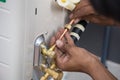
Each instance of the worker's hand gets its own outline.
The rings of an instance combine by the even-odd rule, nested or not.
[[[76,23],[80,20],[86,20],[92,23],[94,23],[102,25],[117,25],[116,22],[117,21],[112,20],[114,19],[108,18],[106,17],[97,13],[94,9],[89,1],[90,0],[81,0],[81,1],[76,7],[70,15],[71,20],[72,19],[76,19],[75,23]]]
[[[56,55],[56,63],[59,68],[65,71],[81,71],[87,73],[89,68],[91,64],[91,62],[93,62],[96,58],[97,57],[86,50],[82,48],[80,48],[76,46],[75,45],[72,39],[69,34],[70,33],[66,33],[62,40],[57,40],[63,32],[63,30],[60,30],[53,38],[52,36],[51,43],[52,46],[55,42],[57,44],[57,48],[55,49]]]
[[[95,55],[94,55],[86,50],[82,48],[80,48],[74,45],[74,43],[69,34],[70,33],[66,33],[62,40],[57,40],[63,32],[63,30],[61,30],[55,35],[57,36],[52,37],[51,41],[51,45],[55,44],[56,42],[57,46],[55,50],[56,54],[56,63],[59,68],[65,71],[70,71],[83,72],[88,74],[95,80],[117,80],[116,77],[113,76],[102,64]]]

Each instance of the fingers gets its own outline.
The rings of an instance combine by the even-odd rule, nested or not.
[[[81,18],[91,14],[95,14],[96,13],[90,3],[89,0],[81,0],[81,2],[79,3],[71,14],[70,17],[70,19],[76,19],[74,23],[76,23],[80,20],[83,19]]]
[[[71,45],[74,45],[74,43],[69,33],[67,31],[65,35],[62,39],[62,40],[57,40],[56,43],[58,46],[58,47],[62,47],[64,43],[65,45],[66,43],[66,42]],[[56,35],[57,39],[59,39],[60,36],[63,32],[63,30],[60,30]]]
[[[54,36],[53,36],[50,41],[50,46],[54,45],[56,40]]]
[[[82,19],[80,18],[76,18],[74,22],[74,24],[76,24]]]
[[[83,7],[87,5],[91,5],[90,4],[88,0],[81,0],[79,4],[77,4],[76,9],[75,7],[74,11]]]
[[[60,38],[60,37],[64,31],[63,27],[62,29],[61,27],[58,32],[55,34],[56,40]]]
[[[90,16],[83,17],[83,19],[96,24],[102,25],[106,26],[104,25],[113,25],[114,23],[114,21],[112,19],[104,17],[105,16],[99,15],[88,15]]]
[[[63,32],[64,30],[64,29],[60,29],[55,35],[56,36],[51,37],[49,45],[51,46],[55,44],[56,43],[56,39],[57,41]]]
[[[64,54],[72,55],[70,54],[72,54],[72,50],[74,46],[75,47],[74,43],[73,45],[68,43],[63,44],[63,41],[59,40],[57,40],[56,43],[57,46],[60,51]]]
[[[73,45],[74,45],[74,42],[69,33],[67,32],[65,35],[66,41],[67,39],[68,44]]]
[[[57,39],[56,44],[58,48],[62,48],[64,45],[63,41],[62,40],[58,40]]]
[[[63,70],[66,70],[67,63],[70,59],[70,57],[66,54],[62,54],[61,56],[58,52],[56,55],[56,63],[59,68]]]
[[[65,43],[64,44],[62,40],[58,40],[57,39],[56,44],[60,51],[64,54],[68,53],[69,49],[68,48],[68,44]]]
[[[72,45],[73,47],[74,45],[74,43],[69,33],[67,32],[61,40],[58,40],[62,33],[63,33],[64,29],[60,29],[56,34],[55,36],[51,38],[50,45],[56,44],[58,48],[63,52],[61,53],[69,52]]]
[[[73,17],[71,18],[81,18],[88,15],[92,14],[96,14],[95,13],[92,7],[90,6],[86,6],[80,9],[77,9],[77,10],[73,12]]]
[[[74,43],[69,33],[67,32],[63,38],[62,40],[57,40],[56,43],[57,46],[63,53],[68,52],[69,52],[71,47],[74,46]]]

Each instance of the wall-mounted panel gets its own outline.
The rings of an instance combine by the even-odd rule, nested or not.
[[[66,11],[62,9],[62,8],[58,6],[56,2],[53,0],[29,0],[31,1],[27,1],[26,6],[27,4],[26,9],[26,19],[25,36],[25,47],[24,45],[25,50],[24,61],[25,62],[24,65],[25,65],[24,68],[25,69],[23,74],[25,75],[24,78],[26,80],[30,80],[32,77],[32,72],[33,60],[34,44],[35,38],[36,38],[40,35],[45,33],[47,32],[49,33],[45,36],[47,43],[51,40],[49,40],[52,35],[56,32],[59,27],[63,27],[65,20],[66,15]]]

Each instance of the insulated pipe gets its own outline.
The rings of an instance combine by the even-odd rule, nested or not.
[[[78,21],[78,24],[74,25],[72,31],[71,29],[71,33],[70,34],[75,44],[76,44],[76,41],[77,43],[80,39],[81,34],[84,32],[87,25],[88,24],[87,21],[83,20],[82,19],[79,23]]]

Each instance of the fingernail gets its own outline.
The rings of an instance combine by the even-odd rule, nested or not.
[[[74,22],[75,24],[79,22],[80,20],[78,17]]]
[[[56,44],[58,47],[62,47],[63,46],[63,42],[61,40],[57,40],[56,43]]]

